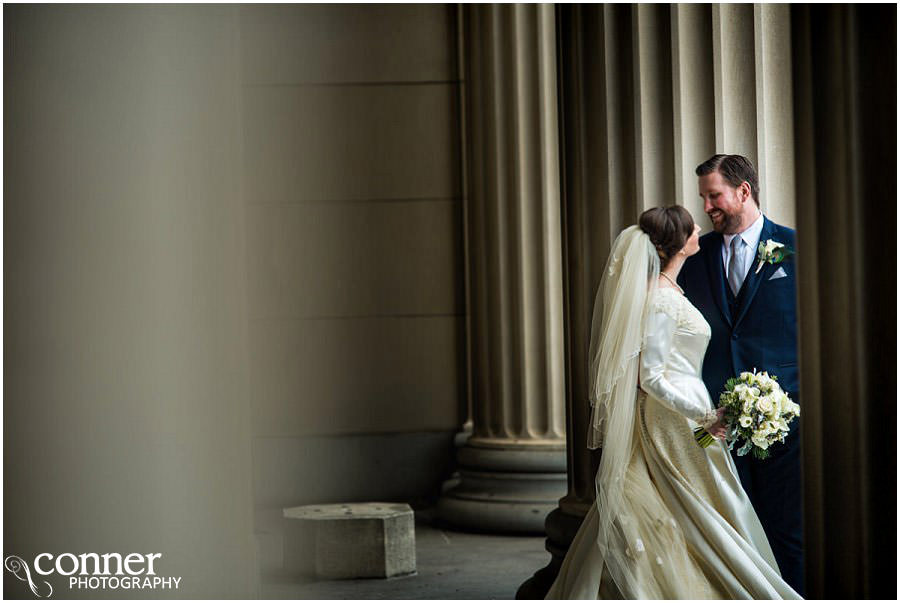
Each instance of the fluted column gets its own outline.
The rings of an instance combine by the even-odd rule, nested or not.
[[[672,82],[670,28],[670,7],[662,4],[641,4],[635,6],[632,12],[633,76],[634,86],[637,193],[637,201],[640,211],[675,202],[673,149]]]
[[[640,197],[648,199],[656,194],[649,191],[670,186],[672,180],[637,177],[639,165],[655,173],[671,172],[671,167],[653,157],[649,150],[654,136],[649,130],[661,116],[648,99],[656,82],[639,81],[640,73],[635,68],[635,57],[643,51],[644,56],[656,55],[648,31],[644,31],[643,45],[631,28],[640,18],[635,7],[624,5],[560,6],[559,11],[559,34],[561,41],[562,134],[566,284],[566,344],[568,385],[566,399],[569,480],[568,491],[546,521],[546,547],[551,556],[549,563],[525,582],[516,594],[518,599],[542,599],[557,574],[569,546],[595,498],[594,479],[602,452],[587,449],[587,437],[590,418],[589,385],[589,339],[594,298],[612,242],[623,228],[635,222],[643,207]],[[639,102],[642,87],[645,102]]]
[[[897,422],[896,289],[896,151],[897,14],[895,5],[798,5],[790,8],[792,19],[797,186],[799,355],[803,413],[802,426],[806,576],[807,594],[814,599],[896,599],[896,437],[884,428]]]
[[[792,106],[778,92],[790,89],[790,70],[783,60],[791,43],[787,11],[772,6],[648,5],[562,5],[558,7],[562,121],[563,193],[566,281],[567,427],[569,475],[568,493],[547,519],[547,547],[552,559],[519,589],[518,598],[542,598],[553,581],[571,540],[594,499],[594,477],[600,453],[587,450],[586,439],[590,414],[587,374],[591,311],[601,272],[614,239],[623,228],[636,222],[643,209],[675,203],[686,206],[706,231],[710,226],[698,197],[695,167],[716,152],[739,153],[762,162],[764,209],[791,226],[793,194]]]
[[[672,30],[673,113],[675,202],[689,210],[696,221],[708,232],[711,228],[711,223],[703,211],[703,202],[699,197],[695,168],[709,157],[716,148],[715,139],[715,98],[708,92],[709,80],[713,67],[711,10],[708,6],[696,4],[677,4],[671,6]]]
[[[459,451],[460,483],[443,495],[437,511],[444,520],[462,526],[498,531],[543,532],[543,520],[566,490],[561,242],[558,137],[555,18],[552,6],[522,5],[481,6],[464,8],[465,97],[468,195],[466,212],[473,434]]]
[[[738,153],[749,158],[757,168],[761,193],[760,204],[764,213],[780,224],[794,227],[795,221],[793,118],[791,65],[789,60],[791,44],[789,7],[766,4],[718,4],[712,6],[712,65],[715,106],[715,153]]]
[[[746,156],[755,164],[757,163],[757,134],[755,82],[754,9],[751,4],[714,4],[712,9],[713,57],[713,78],[715,103],[716,151],[723,153],[734,153]]]
[[[758,4],[754,6],[754,29],[756,53],[757,169],[761,194],[761,208],[768,217],[781,224],[795,224],[795,189],[794,138],[791,69],[791,62],[787,59],[791,52],[791,42],[790,5]]]

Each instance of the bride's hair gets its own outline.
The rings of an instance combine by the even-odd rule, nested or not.
[[[652,208],[642,213],[639,220],[640,229],[647,234],[656,249],[663,267],[667,265],[671,258],[683,248],[694,229],[694,220],[688,211],[681,206],[673,205],[672,206]]]

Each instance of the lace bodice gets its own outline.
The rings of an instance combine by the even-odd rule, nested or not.
[[[703,360],[711,334],[711,328],[700,312],[679,292],[671,288],[658,288],[651,299],[645,334],[645,346],[641,355],[640,377],[641,389],[665,405],[701,425],[708,425],[714,420],[713,405],[701,377]]]
[[[651,312],[661,312],[666,314],[676,321],[678,327],[696,334],[704,336],[708,339],[711,335],[711,328],[699,310],[689,302],[687,298],[673,288],[657,288],[651,301]]]

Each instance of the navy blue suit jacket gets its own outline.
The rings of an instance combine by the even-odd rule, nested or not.
[[[689,299],[702,313],[711,326],[712,334],[703,365],[703,380],[716,406],[726,381],[742,372],[754,369],[777,376],[781,387],[799,404],[799,391],[797,362],[796,269],[793,255],[779,264],[764,264],[760,272],[756,272],[758,259],[752,263],[734,305],[734,311],[730,310],[726,278],[722,257],[723,235],[712,232],[700,237],[700,251],[687,260],[679,276],[679,282]],[[760,242],[772,239],[795,250],[795,231],[764,218]],[[772,279],[781,267],[787,276]]]

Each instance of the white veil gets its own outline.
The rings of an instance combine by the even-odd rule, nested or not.
[[[705,594],[709,583],[689,554],[683,533],[653,481],[642,448],[642,418],[639,413],[647,398],[638,388],[640,354],[647,340],[647,325],[660,271],[660,258],[648,235],[636,225],[625,229],[615,240],[596,296],[591,326],[589,387],[592,410],[588,438],[589,448],[603,448],[600,464],[596,477],[597,542],[603,563],[590,569],[592,575],[609,576],[622,597],[632,599],[696,598],[712,597],[714,593]]]
[[[592,319],[590,349],[590,398],[592,409],[588,440],[588,448],[602,447],[601,461],[595,480],[600,529],[598,543],[605,554],[610,544],[609,533],[624,507],[623,492],[625,474],[632,452],[638,389],[639,354],[644,345],[644,335],[650,297],[657,284],[661,260],[648,235],[635,225],[627,228],[620,233],[613,244],[596,296]]]
[[[678,550],[676,543],[683,540],[651,481],[645,464],[639,459],[632,463],[637,434],[639,356],[645,342],[645,327],[651,299],[656,289],[660,266],[658,253],[649,236],[636,225],[623,230],[614,242],[596,296],[592,319],[590,349],[590,398],[592,409],[588,440],[589,448],[602,448],[602,455],[595,481],[598,518],[597,542],[608,574],[625,597],[658,598],[665,592],[659,581],[677,584],[679,568],[684,568],[685,559],[680,555],[644,553],[645,547],[673,552]],[[656,566],[662,561],[667,567]]]
[[[589,353],[590,399],[592,409],[588,448],[604,447],[604,459],[611,444],[619,442],[606,442],[609,436],[624,436],[630,441],[638,379],[638,357],[644,343],[644,329],[648,308],[647,301],[655,288],[660,270],[660,261],[655,247],[648,236],[637,226],[630,226],[621,232],[613,243],[596,296],[593,312]],[[624,471],[624,461],[619,468]]]

